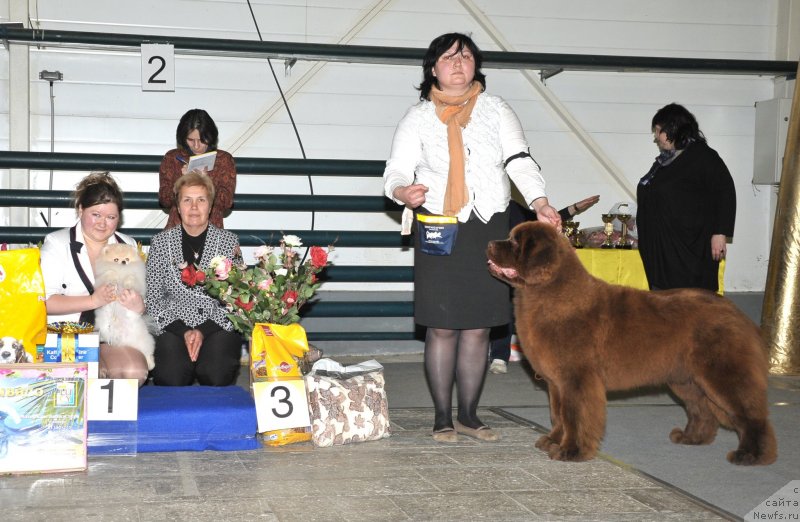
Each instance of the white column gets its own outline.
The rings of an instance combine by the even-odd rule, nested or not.
[[[9,81],[8,97],[9,113],[9,143],[11,151],[30,151],[30,88],[29,84],[30,68],[29,47],[25,45],[9,43],[9,69],[8,73]],[[29,188],[29,169],[9,169],[0,176],[0,188],[23,189]],[[30,222],[29,209],[25,208],[0,208],[0,222],[7,226],[28,226]],[[9,22],[22,22],[27,28],[28,12],[28,4],[26,0],[9,0]]]
[[[778,15],[776,35],[776,54],[775,59],[796,61],[800,56],[800,0],[779,0],[778,9]]]

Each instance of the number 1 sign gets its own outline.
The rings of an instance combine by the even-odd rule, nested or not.
[[[141,44],[141,53],[142,91],[165,91],[174,92],[174,79],[175,75],[174,58],[174,46],[170,44]]]
[[[138,417],[138,381],[134,379],[89,379],[87,403],[88,415],[88,420],[131,421],[136,421]]]

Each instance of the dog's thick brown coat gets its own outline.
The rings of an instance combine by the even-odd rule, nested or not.
[[[673,428],[669,439],[679,444],[708,444],[714,440],[719,424],[738,432],[740,446],[726,456],[732,464],[770,464],[777,458],[777,443],[768,417],[767,394],[767,350],[756,325],[725,298],[708,291],[689,289],[649,292],[606,283],[586,272],[570,244],[551,226],[530,221],[513,228],[509,240],[491,242],[487,251],[491,273],[515,287],[516,328],[524,353],[537,373],[547,381],[550,400],[552,430],[535,444],[553,459],[579,461],[594,458],[603,437],[606,419],[606,392],[666,384],[685,405],[688,421],[685,429]]]

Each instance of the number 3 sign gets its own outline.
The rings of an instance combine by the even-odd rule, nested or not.
[[[170,44],[141,44],[141,53],[142,91],[167,91],[174,92],[174,46]]]
[[[263,382],[254,382],[253,386],[259,432],[310,426],[310,420],[306,392],[305,381],[301,378]]]

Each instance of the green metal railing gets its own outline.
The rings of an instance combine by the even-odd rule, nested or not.
[[[104,154],[0,151],[0,168],[40,170],[77,171],[108,170],[114,172],[158,172],[163,156]],[[367,160],[309,159],[235,157],[237,173],[242,174],[336,176],[359,177],[382,177],[386,161]]]
[[[284,230],[232,229],[239,237],[241,246],[257,246],[265,244],[276,244],[281,237],[286,234],[294,234],[302,237],[305,244],[320,245],[333,245],[337,247],[374,247],[395,248],[408,246],[408,242],[405,236],[401,236],[397,231],[393,232],[379,231],[375,232],[363,231],[297,230]],[[46,234],[57,230],[57,228],[39,227],[0,227],[0,242],[16,244],[35,244],[42,240]],[[151,237],[161,230],[149,228],[123,228],[121,231],[146,245],[150,242]]]
[[[112,170],[116,171],[157,173],[161,156],[12,152],[0,152],[0,168],[66,171]],[[399,207],[382,196],[362,196],[235,194],[234,209],[254,211],[399,212]],[[233,230],[239,236],[242,246],[257,246],[263,244],[275,244],[285,233],[302,236],[306,244],[333,245],[338,247],[381,248],[410,247],[409,238],[395,231],[257,230]],[[381,177],[385,163],[380,161],[235,158],[239,174],[269,174],[292,175]],[[309,303],[302,315],[310,318],[407,317],[413,316],[413,304],[409,301],[321,301]],[[413,280],[413,268],[402,266],[346,266],[332,265],[322,273],[322,281],[344,283],[405,283]],[[0,189],[0,206],[15,207],[68,208],[73,204],[70,191]],[[399,341],[420,339],[420,332],[377,331],[319,332],[308,331],[310,341]],[[16,244],[36,244],[57,228],[37,227],[0,227],[0,242]],[[157,194],[153,192],[125,192],[126,209],[159,209]],[[146,228],[130,228],[121,230],[144,244],[149,244],[151,237],[160,230]]]
[[[397,211],[399,206],[382,196],[355,196],[260,194],[235,194],[233,208],[237,210],[281,211],[371,212],[390,212]],[[0,189],[0,207],[25,207],[70,208],[73,204],[71,191],[28,190],[18,189]],[[127,209],[159,209],[157,193],[135,192],[126,192],[124,202]]]

